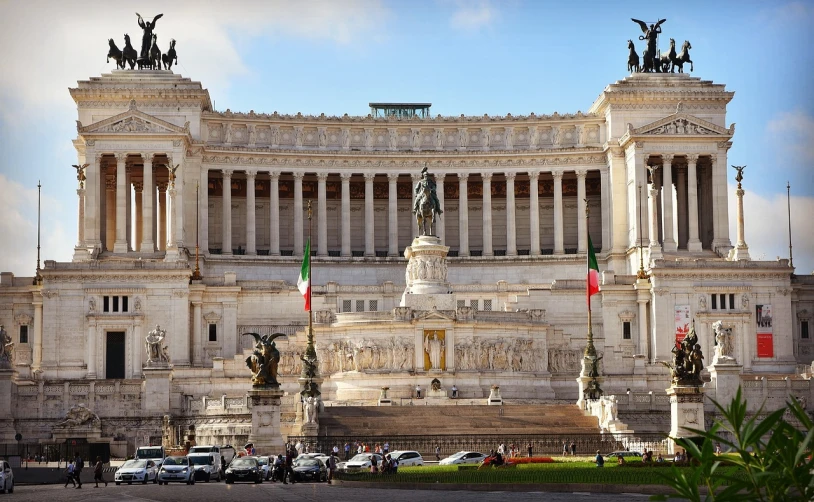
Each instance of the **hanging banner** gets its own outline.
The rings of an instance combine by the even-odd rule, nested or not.
[[[773,357],[773,321],[772,306],[769,304],[763,304],[761,305],[756,305],[756,310],[757,352],[757,357],[764,358],[769,358]]]
[[[681,342],[689,332],[691,323],[690,310],[690,305],[675,305],[675,339],[676,347],[679,347]]]

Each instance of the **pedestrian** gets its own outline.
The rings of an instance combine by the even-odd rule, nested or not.
[[[437,461],[441,462],[440,461],[440,451],[441,453],[440,445],[437,445],[435,449],[435,454]]]
[[[417,399],[421,399],[421,392],[422,392],[421,388],[419,384],[417,384],[415,390]]]
[[[572,441],[571,446],[571,452],[572,456],[575,456],[576,454],[576,443]]]
[[[567,441],[563,441],[563,456],[567,456],[569,452],[569,449]]]
[[[65,485],[66,489],[70,482],[76,488],[76,483],[74,478],[75,474],[75,466],[72,462],[68,462],[66,471],[67,479]]]
[[[528,457],[531,458],[532,456],[533,448],[532,443],[528,443],[527,447],[528,453]]]
[[[722,451],[722,448],[720,443],[716,443],[715,450],[715,454],[717,455],[721,455]]]
[[[101,457],[97,455],[96,463],[94,467],[94,476],[95,488],[99,488],[99,483],[100,481],[104,483],[105,487],[107,486],[107,481],[103,477],[103,465]]]
[[[452,389],[452,397],[453,399],[458,397],[458,389],[455,384],[453,384]]]
[[[350,457],[349,458],[350,450],[350,445],[347,441],[344,446],[345,461],[348,461]]]
[[[285,471],[283,475],[283,483],[287,485],[286,476],[293,485],[295,482],[295,474],[293,470],[293,460],[296,455],[294,450],[290,450],[286,452],[285,465]]]
[[[333,474],[336,469],[336,454],[332,453],[328,460],[328,478],[327,482],[328,484],[332,484],[332,478]]]
[[[390,447],[389,442],[385,442],[383,446],[383,451],[385,455],[389,453],[389,451]]]
[[[598,449],[596,453],[595,462],[597,467],[604,467],[604,459],[601,454],[599,450]]]
[[[339,456],[339,447],[336,445],[334,445],[332,449],[332,454],[337,457]]]
[[[76,489],[82,489],[81,473],[84,467],[84,462],[78,452],[75,458],[74,464],[75,462],[74,474],[77,484]]]

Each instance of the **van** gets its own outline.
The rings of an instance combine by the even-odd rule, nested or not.
[[[166,453],[163,446],[143,446],[136,449],[135,458],[141,460],[152,460],[159,469],[166,455]]]
[[[210,453],[215,455],[216,464],[220,470],[231,461],[231,457],[227,456],[228,452],[223,450],[230,447],[225,447],[210,445],[198,445],[189,447],[188,454]]]
[[[190,452],[187,456],[195,471],[195,480],[203,481],[208,483],[211,480],[218,482],[222,479],[221,468],[221,458],[219,452],[206,452],[194,453]]]

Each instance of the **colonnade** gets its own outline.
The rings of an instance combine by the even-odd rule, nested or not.
[[[458,185],[458,256],[471,256],[469,230],[476,225],[481,226],[483,238],[481,256],[494,256],[493,231],[492,173],[474,173],[462,172],[455,175]],[[221,209],[221,255],[234,254],[233,246],[224,243],[233,243],[232,212],[236,206],[232,201],[231,184],[236,171],[231,169],[221,169],[223,191]],[[400,230],[398,223],[398,189],[399,173],[387,173],[387,256],[400,256],[398,240]],[[257,255],[257,207],[254,190],[258,171],[246,169],[243,173],[246,180],[245,255]],[[317,184],[316,219],[315,251],[317,256],[328,256],[328,228],[326,186],[329,173],[316,173]],[[539,178],[541,171],[525,172],[529,179],[529,255],[536,256],[541,255]],[[280,171],[267,172],[270,184],[269,213],[269,255],[281,256],[280,240]],[[364,185],[363,217],[364,221],[364,256],[371,257],[377,256],[375,245],[374,204],[374,179],[378,173],[363,173]],[[338,173],[341,180],[340,257],[352,257],[351,241],[351,204],[350,183],[354,173]],[[506,256],[518,256],[515,182],[518,172],[505,172],[506,192]],[[553,178],[554,236],[553,255],[565,255],[564,236],[563,170],[554,170],[549,172]],[[302,256],[304,229],[303,172],[293,172],[293,256]],[[587,168],[573,171],[577,180],[578,224],[577,253],[583,253],[587,251],[588,227],[585,218]],[[471,222],[469,216],[468,185],[470,180],[479,177],[483,187],[482,209],[482,222]],[[208,195],[204,189],[200,198],[201,229],[200,244],[203,249],[209,249]],[[601,179],[601,206],[603,212],[607,211],[609,191],[607,169],[598,169]],[[444,173],[434,173],[440,205],[446,210],[444,199],[445,184],[453,180]],[[445,220],[448,216],[447,210],[436,225],[436,233],[444,242],[446,235]],[[204,168],[201,173],[201,186],[209,186],[210,171]],[[608,230],[603,224],[601,241],[605,246],[608,242]],[[418,235],[417,223],[412,217],[411,234]],[[418,182],[420,174],[412,174],[412,186]]]

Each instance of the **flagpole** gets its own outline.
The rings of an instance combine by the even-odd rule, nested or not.
[[[587,342],[585,350],[585,357],[596,357],[596,352],[593,341],[592,324],[591,298],[590,289],[590,279],[589,275],[586,279],[586,292],[588,316],[588,325]],[[591,251],[590,236],[589,238],[589,248],[586,253],[586,261],[588,274],[590,274],[591,265],[590,262]],[[590,213],[587,197],[585,203],[586,232],[589,232],[589,211]]]
[[[41,183],[38,179],[38,216],[37,239],[37,257],[36,272],[35,277],[33,281],[33,285],[37,286],[43,284],[43,279],[41,274],[40,261],[40,245],[41,223]]]
[[[309,353],[314,352],[315,354],[313,335],[313,318],[312,311],[313,307],[312,303],[313,275],[313,265],[310,254],[311,254],[311,246],[309,245],[308,248],[309,256],[307,257],[309,265],[309,275],[308,280],[311,287],[308,290],[309,319],[308,320],[308,345],[307,350]],[[312,236],[312,204],[310,198],[307,203],[307,214],[309,222],[309,244],[310,244]]]
[[[793,263],[792,242],[792,229],[791,224],[790,201],[790,183],[791,182],[787,181],[787,199],[788,221],[789,248],[789,265],[792,269],[794,267]]]

